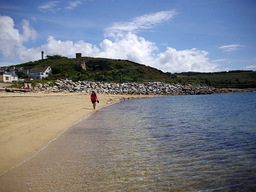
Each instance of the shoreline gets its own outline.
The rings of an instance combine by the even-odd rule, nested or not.
[[[60,79],[55,81],[53,86],[50,81],[46,82],[39,83],[35,83],[33,88],[32,83],[27,83],[31,89],[9,88],[0,88],[0,91],[13,92],[37,92],[60,93],[90,93],[95,90],[98,94],[121,95],[175,95],[192,95],[211,94],[224,93],[247,92],[255,92],[256,88],[243,87],[228,86],[230,87],[217,87],[205,85],[180,84],[180,83],[173,84],[161,82],[155,82],[133,83],[109,83],[103,82],[81,81],[74,82],[71,80],[65,79]]]
[[[0,152],[1,156],[0,175],[3,175],[4,173],[25,162],[37,154],[72,126],[84,119],[88,118],[91,114],[100,109],[119,102],[131,99],[154,97],[147,95],[113,95],[97,94],[100,102],[96,105],[96,110],[93,109],[90,99],[90,94],[86,93],[41,93],[26,92],[18,93],[0,92],[1,103],[0,120]]]

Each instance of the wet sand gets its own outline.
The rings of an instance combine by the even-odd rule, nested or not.
[[[12,93],[0,92],[0,158],[1,162],[0,167],[0,175],[13,168],[34,155],[59,135],[81,119],[95,112],[90,101],[90,95],[83,93],[49,93],[51,94],[43,93]],[[146,97],[149,96],[125,95],[98,95],[99,103],[96,108],[96,110],[122,100]]]
[[[93,190],[98,187],[97,181],[109,178],[103,173],[103,169],[99,167],[106,164],[98,161],[104,161],[105,157],[99,152],[99,148],[104,152],[100,138],[105,139],[102,133],[97,133],[97,138],[92,138],[92,137],[98,129],[88,128],[93,125],[92,120],[86,119],[72,126],[55,140],[50,143],[49,146],[42,150],[37,155],[20,165],[0,176],[0,191],[76,191]]]

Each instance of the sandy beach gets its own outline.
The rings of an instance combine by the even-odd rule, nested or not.
[[[0,92],[0,153],[1,162],[0,167],[0,175],[6,171],[19,164],[25,160],[31,157],[60,134],[81,119],[95,112],[90,101],[90,95],[85,93],[15,93]],[[149,96],[127,95],[97,95],[100,102],[96,107],[96,111],[101,108],[123,100],[147,97]]]

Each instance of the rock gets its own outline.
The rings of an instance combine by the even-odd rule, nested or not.
[[[56,92],[60,91],[65,92],[76,92],[91,93],[94,89],[97,93],[108,94],[132,94],[141,95],[139,94],[148,95],[189,95],[202,94],[225,93],[240,92],[244,92],[248,91],[249,92],[256,91],[256,89],[238,89],[216,88],[207,86],[193,85],[190,84],[186,85],[176,84],[172,84],[160,82],[131,83],[115,83],[97,82],[83,81],[73,82],[72,80],[64,79],[60,79],[55,81],[55,86],[51,87],[49,81],[43,85],[40,83],[36,84],[36,90],[45,91],[51,91]]]

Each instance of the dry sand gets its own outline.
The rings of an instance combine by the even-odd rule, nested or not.
[[[90,101],[90,95],[85,93],[16,93],[12,93],[0,92],[0,156],[1,160],[0,169],[0,175],[6,171],[19,164],[25,160],[31,157],[61,133],[81,119],[95,112]],[[96,107],[96,110],[122,100],[145,97],[148,96],[126,95],[97,95],[100,102]]]

